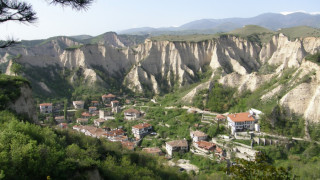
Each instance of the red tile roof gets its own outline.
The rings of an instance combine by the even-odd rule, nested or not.
[[[227,118],[223,115],[220,114],[216,116],[216,119],[223,119]]]
[[[143,123],[141,124],[137,124],[139,125],[132,126],[132,128],[141,129],[148,128],[146,127],[151,127],[152,125],[147,123]]]
[[[91,116],[91,114],[87,112],[84,112],[80,115],[87,117]]]
[[[205,141],[197,141],[199,142],[194,142],[199,146],[197,147],[202,148],[208,150],[213,150],[212,147],[213,149],[216,145],[213,143]]]
[[[139,111],[135,109],[128,109],[123,112],[125,113],[131,113],[140,114],[140,111]]]
[[[115,98],[116,96],[110,93],[107,95],[105,94],[101,97],[106,98]]]
[[[91,103],[98,103],[98,101],[91,101]]]
[[[188,146],[188,142],[185,140],[173,140],[175,141],[166,142],[166,144],[168,144],[173,147],[187,147]]]
[[[253,121],[255,120],[250,113],[246,112],[242,113],[230,114],[227,116],[234,122],[242,122],[249,121]]]
[[[41,104],[39,105],[41,106],[52,106],[52,103],[43,103]]]
[[[208,135],[200,131],[193,131],[192,133],[194,136],[201,137],[207,136]]]
[[[125,132],[121,129],[117,129],[107,132],[107,136],[119,136],[124,134]]]
[[[110,101],[114,103],[119,103],[119,101],[117,100],[113,100],[115,101]]]

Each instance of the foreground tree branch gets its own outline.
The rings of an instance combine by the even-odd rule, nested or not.
[[[36,22],[37,18],[36,13],[33,9],[31,4],[28,3],[15,0],[0,0],[0,24],[3,23],[10,21],[14,21],[24,23],[32,23]],[[59,4],[63,6],[69,6],[74,9],[79,10],[86,10],[93,1],[94,0],[45,0],[50,4],[58,5]],[[0,48],[6,48],[16,44],[16,40],[9,40],[5,41],[0,41]]]

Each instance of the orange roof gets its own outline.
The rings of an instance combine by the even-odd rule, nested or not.
[[[227,116],[234,122],[242,122],[249,121],[253,121],[255,120],[250,113],[246,112],[242,113],[230,114]]]
[[[225,116],[220,114],[215,117],[218,119],[225,119]]]
[[[91,103],[98,103],[98,101],[91,101]]]
[[[80,115],[88,117],[88,116],[92,116],[87,112],[84,112]]]
[[[117,100],[113,100],[115,101],[110,101],[114,103],[119,103],[119,101]]]
[[[222,153],[224,151],[222,149],[217,146],[216,149],[216,153]]]
[[[173,140],[175,141],[166,142],[166,144],[168,144],[173,147],[187,147],[188,146],[188,142],[185,140]]]
[[[140,129],[146,128],[152,126],[152,125],[147,123],[144,123],[140,124],[137,125],[131,127],[133,128]]]
[[[52,106],[52,103],[43,103],[41,104],[39,105],[41,106]]]
[[[101,97],[106,98],[115,98],[116,96],[110,93],[107,95],[105,94]]]
[[[125,113],[131,113],[140,114],[140,111],[139,111],[135,109],[128,109],[123,112]]]
[[[205,141],[199,141],[194,143],[198,144],[198,147],[203,148],[209,150],[215,147],[216,145],[213,143]]]
[[[97,109],[97,107],[93,106],[94,107],[89,107],[89,109]]]
[[[73,104],[84,104],[84,101],[73,101]]]
[[[208,135],[200,131],[193,131],[192,133],[194,136],[201,137],[207,136]]]
[[[107,132],[107,136],[116,136],[123,135],[125,132],[121,129],[117,129]]]

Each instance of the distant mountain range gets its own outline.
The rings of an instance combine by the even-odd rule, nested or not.
[[[130,29],[118,32],[120,34],[146,35],[144,34],[157,35],[168,34],[172,35],[195,34],[214,34],[220,32],[226,32],[231,31],[235,29],[240,28],[246,25],[256,25],[264,27],[268,29],[275,30],[297,26],[308,26],[316,28],[320,28],[320,15],[318,14],[315,15],[299,12],[286,15],[275,13],[267,13],[259,15],[254,17],[248,18],[237,18],[215,19],[203,19],[190,22],[180,26],[181,27],[174,27],[158,28],[146,27]]]

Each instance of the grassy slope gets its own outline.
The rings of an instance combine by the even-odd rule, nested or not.
[[[287,36],[291,39],[293,40],[297,38],[314,37],[320,37],[320,29],[318,29],[306,26],[297,26],[299,27],[285,28],[284,28],[278,31],[280,33],[282,33]]]

